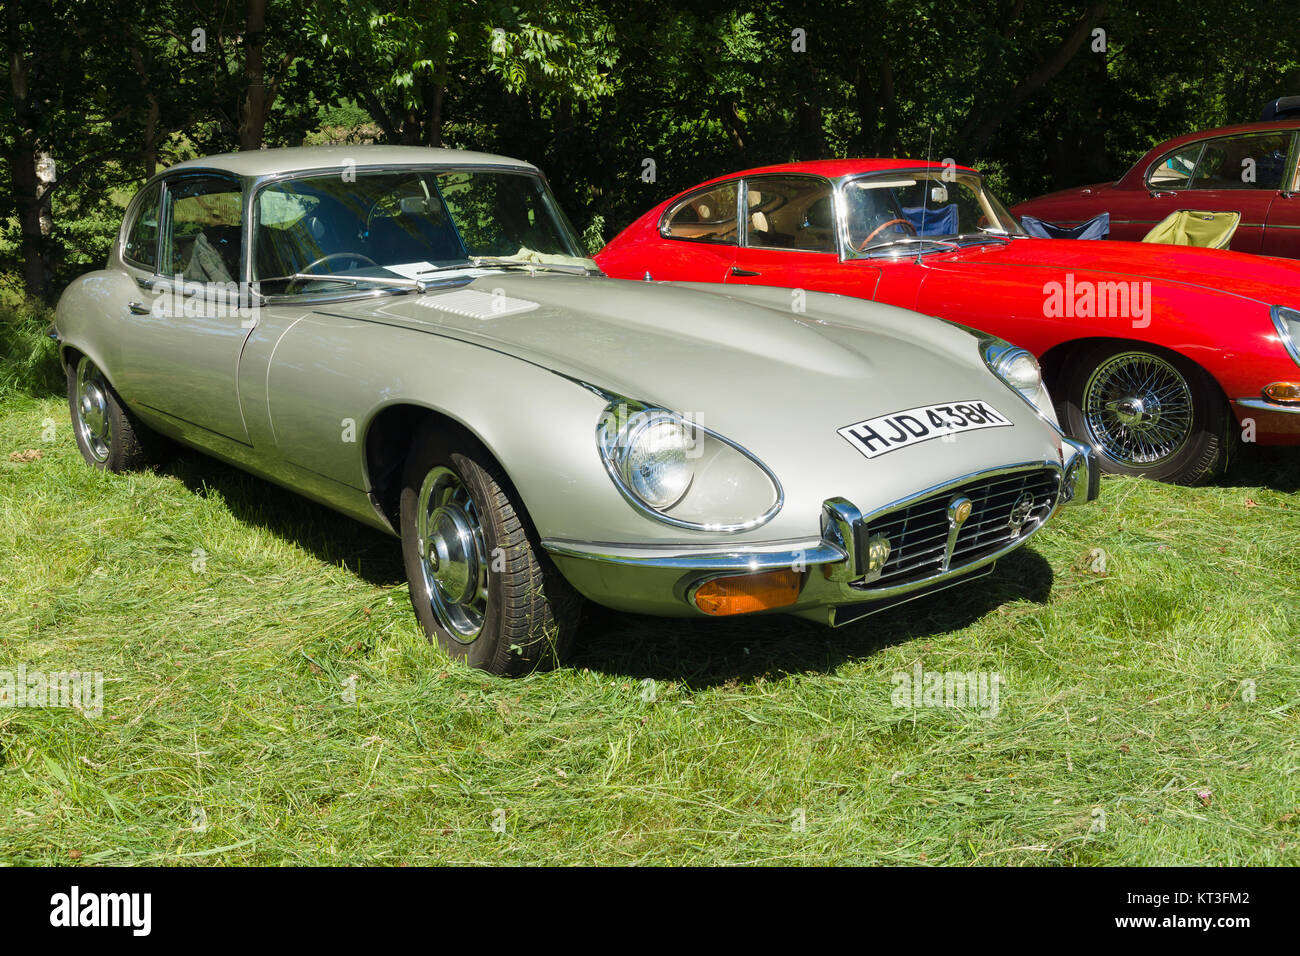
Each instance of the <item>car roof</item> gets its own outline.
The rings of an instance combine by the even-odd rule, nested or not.
[[[484,165],[505,166],[536,172],[536,167],[523,161],[492,154],[452,149],[406,146],[356,145],[337,145],[264,149],[219,154],[184,161],[165,170],[164,174],[191,169],[216,170],[244,177],[257,177],[304,171],[343,167],[353,163],[356,167],[376,166]]]
[[[1266,122],[1245,123],[1198,131],[1163,141],[1152,149],[1162,149],[1213,137],[1243,133],[1279,131],[1291,131],[1300,128],[1300,117]]]
[[[944,163],[904,158],[850,158],[803,161],[757,167],[717,177],[699,185],[705,185],[741,177],[775,173],[804,173],[833,179],[850,175],[895,170],[936,169],[941,170],[945,168]],[[960,165],[953,167],[964,172],[976,173],[974,169]]]

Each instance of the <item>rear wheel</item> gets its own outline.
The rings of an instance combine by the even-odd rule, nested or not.
[[[497,675],[516,676],[561,664],[572,647],[581,600],[545,555],[513,491],[490,458],[471,441],[450,439],[430,426],[417,436],[404,468],[400,507],[403,555],[414,610],[427,635],[453,656]]]
[[[90,357],[82,355],[67,364],[67,394],[73,430],[78,447],[86,461],[94,467],[113,472],[124,472],[146,467],[156,459],[161,439],[137,419],[125,405]]]
[[[1199,367],[1178,355],[1137,346],[1101,345],[1079,356],[1067,373],[1065,424],[1070,435],[1091,445],[1098,452],[1104,471],[1139,476],[1186,485],[1200,484],[1221,475],[1226,466],[1230,444],[1228,409],[1212,379]]]

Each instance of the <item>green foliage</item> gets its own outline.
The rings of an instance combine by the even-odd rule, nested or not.
[[[47,331],[54,319],[54,310],[38,302],[17,298],[12,292],[0,296],[0,400],[18,394],[41,396],[61,393],[64,388],[64,374],[59,362],[56,343],[48,337]]]

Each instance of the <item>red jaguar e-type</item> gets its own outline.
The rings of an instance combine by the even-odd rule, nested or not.
[[[618,278],[758,284],[791,288],[792,321],[800,321],[804,290],[853,295],[930,314],[1002,337],[1038,355],[1067,433],[1094,446],[1107,470],[1190,484],[1219,475],[1237,438],[1268,444],[1300,444],[1300,262],[1190,247],[1104,241],[1077,242],[1028,238],[971,168],[902,159],[856,159],[809,162],[759,168],[711,180],[654,207],[620,234],[595,258],[607,274]]]

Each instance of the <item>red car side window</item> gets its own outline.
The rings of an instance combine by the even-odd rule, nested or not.
[[[700,241],[735,244],[737,240],[737,201],[738,183],[731,182],[719,185],[684,198],[668,211],[664,218],[661,232],[665,237]]]

